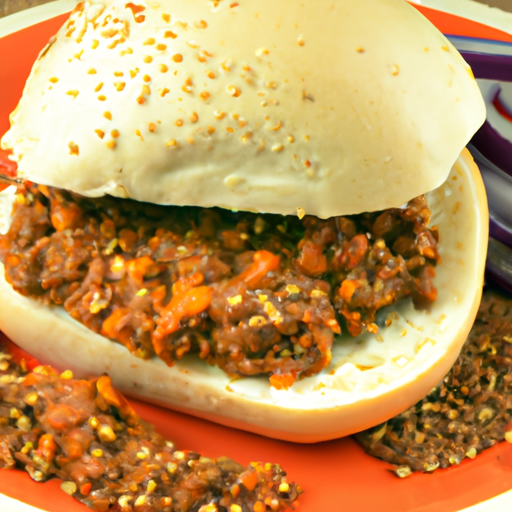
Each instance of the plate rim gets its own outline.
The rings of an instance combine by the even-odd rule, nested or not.
[[[511,34],[512,14],[507,12],[478,3],[472,0],[408,0],[411,4],[425,7],[451,14],[484,24]],[[0,38],[4,37],[72,10],[80,0],[54,0],[54,1],[13,14],[0,19]],[[461,510],[460,512],[504,512],[509,511],[512,504],[512,489],[494,497]],[[12,512],[48,512],[48,511],[28,504],[0,493],[0,510],[8,510]]]

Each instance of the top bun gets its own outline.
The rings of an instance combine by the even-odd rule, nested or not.
[[[440,32],[403,0],[320,0],[301,2],[266,0],[93,0],[79,4],[67,22],[41,54],[32,71],[19,106],[11,117],[11,127],[1,145],[13,151],[20,177],[90,196],[111,195],[164,204],[212,206],[286,214],[298,212],[327,217],[395,207],[443,183],[462,148],[485,119],[485,106],[468,65]]]

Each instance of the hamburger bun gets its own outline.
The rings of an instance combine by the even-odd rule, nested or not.
[[[481,296],[488,224],[487,204],[480,174],[467,150],[459,153],[485,119],[485,107],[470,69],[447,40],[409,5],[400,0],[319,1],[297,4],[293,10],[271,0],[245,1],[128,2],[96,0],[79,4],[64,27],[42,52],[33,69],[2,146],[12,151],[20,178],[90,196],[112,195],[152,203],[228,208],[288,215],[300,213],[324,218],[397,207],[426,192],[434,225],[439,229],[441,262],[436,268],[437,299],[429,310],[416,310],[408,299],[382,311],[378,316],[379,332],[352,338],[344,335],[334,344],[332,362],[320,374],[300,380],[287,390],[271,388],[267,377],[233,378],[191,355],[169,368],[160,359],[142,360],[73,320],[60,307],[48,307],[16,293],[2,276],[0,287],[0,328],[17,344],[42,361],[81,376],[107,372],[122,392],[231,426],[289,441],[316,442],[343,436],[382,422],[416,402],[441,380],[454,362],[470,330]],[[2,224],[6,231],[15,194],[9,189],[2,194]]]

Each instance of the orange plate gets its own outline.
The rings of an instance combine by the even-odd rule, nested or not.
[[[142,417],[156,425],[157,430],[180,447],[190,449],[212,457],[226,455],[244,464],[256,460],[280,463],[288,473],[290,481],[299,482],[306,491],[300,499],[300,512],[336,512],[341,511],[378,512],[455,512],[488,499],[512,488],[512,445],[504,443],[486,451],[473,461],[466,460],[458,467],[437,471],[433,474],[416,474],[404,480],[398,479],[389,469],[390,465],[367,456],[351,437],[313,445],[299,445],[267,439],[139,402],[133,402],[135,408]],[[30,27],[0,40],[0,86],[2,91],[0,105],[0,134],[8,128],[8,115],[16,105],[33,62],[42,47],[63,22],[63,16]],[[1,471],[0,492],[29,504],[53,512],[87,512],[87,508],[63,493],[59,488],[59,482],[53,481],[43,485],[35,483],[24,473],[17,471]],[[425,8],[419,9],[446,33],[512,41],[509,35],[481,24]]]

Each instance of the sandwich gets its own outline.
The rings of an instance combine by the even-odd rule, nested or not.
[[[312,442],[340,437],[383,422],[424,396],[450,369],[472,325],[480,301],[487,240],[487,205],[480,173],[464,147],[485,119],[485,107],[470,68],[445,38],[403,0],[317,1],[291,6],[269,0],[149,1],[92,0],[80,3],[37,59],[2,144],[18,167],[14,185],[2,193],[0,329],[37,359],[81,376],[109,374],[117,387],[130,395],[234,427],[289,441]]]

